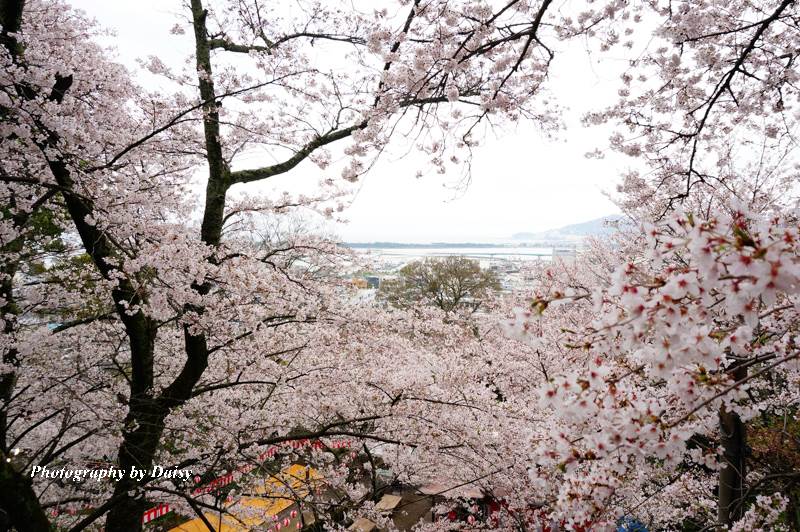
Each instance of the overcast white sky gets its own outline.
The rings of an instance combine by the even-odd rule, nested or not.
[[[385,157],[361,183],[359,192],[345,214],[350,223],[333,228],[346,241],[394,241],[417,242],[446,241],[483,241],[509,238],[515,232],[545,230],[619,212],[603,192],[612,192],[628,161],[615,155],[599,161],[586,159],[583,154],[607,143],[608,130],[582,128],[578,119],[581,112],[613,99],[618,68],[613,62],[598,63],[576,45],[575,49],[560,50],[554,63],[551,88],[562,104],[571,108],[567,115],[568,129],[561,132],[559,141],[547,141],[531,124],[523,124],[489,139],[474,152],[472,182],[465,190],[455,191],[450,186],[459,176],[426,175],[419,180],[414,176],[421,163],[412,150],[409,158]],[[134,69],[136,57],[159,56],[168,64],[180,61],[192,52],[192,36],[170,36],[169,30],[184,10],[182,0],[67,0],[74,6],[83,10],[116,34],[103,42],[117,48],[118,60]],[[306,171],[309,184],[317,181],[312,167]],[[269,186],[280,187],[282,182],[275,180]]]

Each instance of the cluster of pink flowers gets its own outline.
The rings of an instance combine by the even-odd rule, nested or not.
[[[430,0],[367,13],[308,0],[288,17],[273,17],[259,0],[190,5],[193,31],[173,27],[174,38],[192,40],[197,55],[183,67],[153,57],[140,64],[165,84],[156,93],[144,90],[93,41],[97,27],[59,0],[27,0],[19,26],[0,38],[0,195],[6,208],[0,217],[0,263],[2,443],[1,484],[34,519],[46,520],[44,508],[79,499],[95,509],[114,499],[108,519],[120,529],[141,515],[143,497],[159,500],[176,488],[168,478],[139,483],[13,483],[34,465],[83,463],[90,457],[116,462],[187,464],[202,472],[218,471],[219,463],[257,463],[276,454],[291,435],[332,438],[359,440],[358,453],[309,453],[329,488],[349,504],[349,515],[377,513],[367,501],[382,466],[399,482],[422,484],[441,478],[501,495],[508,510],[493,526],[501,528],[522,515],[543,515],[570,526],[605,526],[633,512],[666,527],[688,515],[709,516],[715,504],[709,479],[727,460],[718,430],[720,414],[750,422],[757,416],[796,416],[800,383],[797,340],[800,306],[800,231],[796,197],[797,6],[792,2],[596,2],[556,9],[549,1]],[[578,38],[603,51],[649,43],[622,74],[617,105],[586,115],[586,123],[616,123],[609,146],[638,160],[624,177],[618,203],[633,222],[611,242],[596,242],[572,263],[556,262],[532,272],[530,291],[498,299],[477,315],[446,314],[432,308],[391,309],[355,302],[339,276],[358,267],[358,259],[323,235],[312,234],[294,217],[299,211],[339,217],[354,182],[391,146],[417,147],[437,173],[465,167],[489,124],[532,120],[549,136],[561,127],[560,109],[545,92],[557,45]],[[311,162],[324,174],[313,194],[264,193],[270,179]],[[783,501],[761,499],[737,527],[776,521]],[[214,506],[213,493],[251,465],[195,489],[201,502]],[[66,512],[51,524],[67,529],[82,518]],[[320,47],[334,49],[337,62],[320,61]],[[646,40],[638,34],[653,20],[660,23]],[[200,167],[204,173],[205,196],[196,192]],[[187,515],[194,511],[187,500],[173,506]],[[257,156],[276,163],[253,169]]]

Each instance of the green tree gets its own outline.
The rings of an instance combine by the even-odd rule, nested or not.
[[[460,257],[448,257],[443,259],[432,258],[411,262],[402,268],[397,279],[387,280],[382,283],[377,296],[391,305],[402,308],[422,302],[434,305],[448,312],[460,307],[475,311],[487,297],[500,289],[500,283],[495,273],[481,268],[478,261]]]

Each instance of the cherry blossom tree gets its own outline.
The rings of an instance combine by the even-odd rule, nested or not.
[[[228,198],[229,189],[291,171],[304,160],[328,167],[328,145],[351,138],[342,178],[353,181],[402,127],[417,135],[435,167],[442,169],[445,153],[469,152],[483,122],[531,117],[550,129],[557,115],[535,109],[552,55],[543,39],[559,35],[543,22],[550,4],[511,3],[494,9],[481,3],[413,2],[398,20],[385,11],[348,13],[311,3],[290,18],[268,17],[258,2],[222,2],[211,9],[196,0],[188,6],[197,68],[177,74],[154,57],[145,66],[173,82],[173,92],[145,93],[90,40],[96,28],[60,2],[9,0],[2,2],[3,195],[10,207],[3,217],[4,318],[2,506],[11,525],[22,530],[47,528],[46,510],[74,503],[87,510],[77,515],[57,511],[57,525],[81,530],[105,515],[107,530],[138,530],[149,492],[180,496],[192,512],[220,502],[185,495],[188,489],[170,482],[124,478],[94,485],[25,476],[34,466],[111,464],[125,471],[166,463],[213,473],[274,443],[311,437],[349,435],[416,448],[444,431],[443,414],[420,417],[418,408],[397,405],[425,403],[435,410],[471,408],[458,398],[492,396],[483,378],[468,376],[437,383],[441,370],[419,372],[425,338],[440,345],[429,351],[431,368],[443,368],[447,356],[464,357],[457,325],[429,319],[416,326],[419,314],[389,319],[348,307],[332,273],[342,269],[341,254],[330,242],[303,234],[257,247],[249,236],[255,216],[308,206],[332,215],[338,193],[335,180],[321,182],[318,197]],[[313,45],[348,47],[348,69],[330,70],[314,64]],[[208,169],[198,231],[189,224],[196,204],[191,191],[191,171],[202,163]],[[266,147],[285,160],[263,168],[238,168],[237,154]],[[45,239],[57,234],[67,245],[57,253],[47,251]],[[223,61],[235,54],[251,62],[245,69]],[[39,230],[32,220],[43,215],[55,230]],[[386,371],[402,360],[415,371]],[[359,354],[367,351],[373,361],[366,370]],[[558,30],[579,33],[581,25]]]
[[[538,477],[543,486],[559,486],[552,505],[577,523],[611,521],[618,515],[640,512],[666,527],[691,516],[726,527],[741,517],[759,489],[780,491],[791,485],[774,481],[796,477],[796,465],[783,469],[775,461],[748,474],[747,432],[768,420],[793,423],[797,413],[797,351],[795,346],[797,277],[796,114],[796,9],[793,1],[716,7],[712,5],[652,3],[649,10],[620,15],[628,23],[614,47],[637,49],[637,25],[649,39],[622,74],[619,103],[606,110],[588,113],[586,122],[618,124],[610,146],[637,159],[638,169],[625,176],[618,201],[640,231],[627,232],[627,241],[610,249],[594,248],[575,267],[553,268],[535,285],[538,292],[515,329],[544,351],[570,350],[583,355],[583,363],[566,366],[541,390],[543,405],[557,405],[554,438],[534,443]],[[754,527],[760,511],[755,508],[737,526]]]
[[[398,279],[384,280],[381,284],[378,293],[379,298],[394,306],[404,307],[417,305],[424,302],[434,305],[447,312],[463,307],[471,308],[473,312],[479,309],[485,301],[491,299],[493,293],[500,290],[500,283],[495,272],[481,269],[478,261],[461,257],[448,257],[441,259],[430,259],[412,262],[400,268]]]
[[[172,33],[195,46],[184,71],[153,56],[141,63],[164,83],[157,93],[141,88],[91,40],[99,29],[56,0],[0,0],[0,179],[4,204],[0,228],[3,328],[0,374],[0,508],[11,526],[23,530],[104,526],[109,530],[137,530],[149,505],[167,499],[186,515],[225,510],[225,491],[203,489],[231,473],[233,494],[248,489],[242,471],[274,472],[264,453],[287,442],[341,437],[361,443],[350,455],[313,449],[303,457],[320,469],[336,502],[308,494],[298,498],[327,517],[361,514],[375,517],[376,467],[388,463],[397,480],[415,485],[441,476],[503,496],[507,509],[485,526],[524,528],[539,519],[600,528],[624,515],[644,515],[665,528],[693,515],[713,516],[723,526],[772,526],[786,501],[767,492],[749,509],[743,429],[758,416],[796,418],[798,398],[797,328],[798,232],[795,192],[796,7],[792,1],[729,4],[604,2],[558,8],[549,1],[406,0],[363,11],[335,3],[299,2],[285,13],[257,0],[190,1]],[[486,126],[526,119],[553,133],[559,126],[559,110],[545,86],[559,44],[579,36],[604,50],[633,47],[640,32],[649,44],[622,76],[619,104],[588,114],[586,121],[621,125],[610,143],[648,169],[626,175],[619,202],[638,228],[614,245],[599,244],[576,261],[540,271],[509,338],[501,327],[517,293],[492,315],[450,316],[428,307],[393,310],[364,306],[338,279],[357,260],[324,237],[291,230],[256,239],[262,220],[305,208],[334,217],[348,189],[392,143],[419,147],[436,171],[465,168]],[[155,464],[193,469],[199,480],[155,478],[79,482],[29,475],[32,467],[95,467],[152,469]],[[323,176],[314,195],[254,193],[255,185],[313,164]],[[758,469],[756,482],[770,489],[778,473]],[[206,192],[195,196],[198,173]]]
[[[664,497],[677,489],[686,492],[686,479],[708,477],[708,470],[719,470],[718,521],[726,526],[742,514],[745,494],[745,422],[757,416],[794,417],[797,405],[798,354],[795,347],[797,274],[796,218],[771,214],[766,220],[744,209],[702,220],[688,214],[673,215],[663,228],[652,226],[636,245],[642,251],[624,257],[632,248],[615,250],[615,269],[602,271],[592,251],[578,270],[550,271],[532,308],[519,320],[518,331],[541,350],[571,349],[577,358],[541,388],[542,407],[554,407],[553,436],[537,443],[537,474],[545,486],[558,486],[553,504],[578,522],[597,522],[607,511],[612,522],[618,514],[647,510],[649,498],[662,509]],[[564,314],[574,314],[572,318],[580,327],[564,326]],[[547,317],[555,303],[560,306],[550,324]],[[698,485],[704,498],[709,498],[710,487]],[[686,503],[687,515],[701,510]],[[552,475],[562,477],[560,483],[553,482]],[[663,526],[676,518],[669,514]]]

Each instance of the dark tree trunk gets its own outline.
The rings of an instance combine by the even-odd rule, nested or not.
[[[7,446],[6,423],[6,410],[13,393],[16,377],[14,371],[0,375],[0,451],[0,530],[15,529],[24,532],[49,530],[49,522],[29,479],[15,469],[12,463],[6,461]],[[21,29],[22,17],[25,4],[25,0],[0,0],[0,24],[2,28],[0,35],[0,43],[9,53],[15,62],[22,50],[14,35]],[[12,281],[17,265],[3,262],[1,295],[8,303],[2,312],[12,315],[16,314],[12,290]],[[4,362],[16,364],[16,348],[2,354]],[[16,323],[11,319],[6,319],[3,334],[12,334]],[[10,245],[21,244],[20,240]]]
[[[208,355],[207,341],[204,334],[190,335],[188,327],[184,327],[184,342],[187,359],[180,373],[157,399],[144,395],[138,398],[135,390],[132,395],[129,419],[135,421],[137,427],[131,432],[127,432],[119,453],[119,466],[130,473],[131,467],[150,470],[164,427],[164,420],[171,409],[184,403],[190,398],[193,389],[207,367]],[[209,171],[206,194],[206,202],[201,228],[201,241],[214,247],[220,243],[227,190],[230,185],[230,175],[224,160],[219,139],[219,118],[214,86],[211,76],[212,70],[206,25],[207,14],[200,0],[191,0],[191,7],[195,37],[197,70],[204,73],[199,78],[200,97],[204,103],[204,131]],[[143,497],[131,497],[128,493],[136,488],[136,482],[128,477],[117,485],[114,497],[120,497],[120,502],[113,506],[106,520],[106,529],[110,532],[123,532],[141,530],[141,513],[146,510],[148,503]],[[150,373],[149,385],[152,385],[152,344],[145,358],[149,365]],[[207,294],[211,287],[206,283],[192,286],[201,294]],[[184,310],[202,314],[205,309],[193,306]],[[128,332],[133,342],[136,331],[129,328]],[[145,393],[151,386],[147,386],[140,392]]]
[[[3,459],[0,463],[0,531],[15,530],[22,532],[45,532],[50,530],[50,525],[47,517],[38,500],[37,496],[32,487],[31,480],[28,476],[16,471],[12,465]]]
[[[203,124],[209,174],[207,185],[204,214],[201,227],[201,238],[203,242],[215,247],[220,243],[227,189],[230,187],[230,174],[224,159],[220,142],[219,112],[212,75],[209,40],[206,24],[207,12],[204,8],[201,0],[191,0],[191,7],[195,40],[196,67],[199,74],[199,90],[204,112]]]
[[[207,341],[204,334],[190,335],[188,327],[184,327],[184,342],[187,359],[180,373],[157,399],[144,395],[138,397],[135,389],[132,394],[129,417],[136,424],[133,432],[127,432],[119,453],[119,466],[129,472],[131,468],[152,469],[154,457],[164,429],[164,420],[171,409],[184,403],[191,397],[191,392],[207,367],[208,353]],[[205,74],[199,77],[200,96],[204,104],[204,131],[209,171],[206,194],[206,202],[201,228],[201,240],[212,247],[220,244],[226,195],[230,180],[219,140],[219,117],[212,77],[212,70],[206,25],[207,14],[200,0],[191,0],[196,47],[197,70]],[[106,520],[106,529],[110,532],[127,532],[141,529],[141,516],[148,504],[144,497],[132,497],[128,494],[136,487],[136,482],[128,477],[117,485],[115,495],[121,501],[113,506]],[[143,395],[152,386],[153,348],[152,343],[143,355],[143,359],[149,364],[149,385],[140,390]],[[211,287],[207,283],[193,286],[200,294],[207,294]],[[193,306],[184,310],[202,314],[205,309]],[[137,331],[127,328],[133,344]]]
[[[741,518],[743,511],[743,498],[746,473],[746,427],[737,413],[727,411],[724,407],[719,411],[720,433],[720,443],[723,449],[723,462],[725,467],[719,472],[718,497],[718,523],[727,528],[734,522]],[[730,375],[737,381],[746,377],[747,372],[746,368],[735,368]]]
[[[165,418],[168,412],[149,394],[149,389],[131,395],[128,415],[125,421],[124,436],[118,452],[118,465],[125,473],[125,477],[116,484],[113,497],[119,501],[111,507],[106,522],[106,531],[120,532],[140,530],[142,513],[148,509],[148,502],[137,489],[139,481],[131,475],[132,469],[143,470],[148,473],[152,470],[155,454],[163,432]],[[150,366],[152,370],[152,351],[155,334],[151,334],[149,344]]]
[[[7,412],[12,398],[17,376],[15,370],[0,374],[0,531],[15,529],[22,532],[31,531],[49,531],[49,522],[33,489],[30,478],[16,470],[13,463],[5,461],[9,454],[7,430]],[[19,312],[14,302],[12,281],[16,268],[16,264],[0,261],[2,265],[0,273],[4,278],[0,281],[0,296],[6,300],[6,304],[2,309],[6,316],[2,334],[13,335],[16,323],[14,317]],[[2,354],[3,362],[17,366],[17,349],[13,347]],[[0,251],[7,252],[8,247]]]
[[[21,48],[16,39],[11,34],[18,32],[21,26],[25,0],[0,0],[0,24],[4,28],[0,34],[0,45],[4,46],[15,60],[21,52]]]
[[[4,261],[0,261],[0,295],[7,303],[0,309],[5,316],[2,334],[8,336],[13,335],[15,331],[16,317],[18,310],[14,302],[12,286],[12,280],[16,269],[13,264],[9,264]],[[9,452],[7,432],[7,414],[17,379],[15,371],[0,373],[0,459]],[[2,353],[2,362],[17,366],[17,350],[14,346]],[[6,252],[2,248],[0,252]]]

